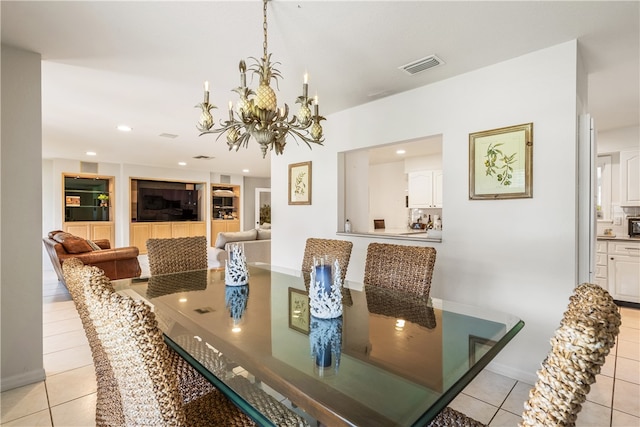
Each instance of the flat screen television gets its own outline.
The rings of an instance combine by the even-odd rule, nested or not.
[[[157,181],[146,181],[138,180],[136,222],[167,221],[200,221],[200,216],[198,203],[199,199],[199,194],[198,185],[194,184],[181,183]]]

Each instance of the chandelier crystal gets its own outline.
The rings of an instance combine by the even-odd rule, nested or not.
[[[288,104],[278,109],[276,93],[270,85],[272,79],[276,81],[281,77],[280,72],[273,66],[280,63],[271,61],[271,54],[267,52],[267,0],[263,0],[263,55],[261,59],[251,58],[255,63],[247,69],[245,61],[241,60],[239,66],[241,86],[232,90],[240,95],[234,109],[233,103],[229,101],[229,120],[220,121],[220,127],[214,129],[214,119],[210,110],[218,107],[209,103],[209,84],[205,81],[204,90],[204,101],[195,107],[201,109],[201,115],[197,127],[201,136],[205,134],[218,133],[220,138],[225,132],[229,150],[237,150],[242,146],[247,147],[249,138],[253,137],[260,145],[264,159],[268,150],[275,150],[277,155],[282,154],[285,146],[287,136],[291,135],[294,139],[304,141],[311,149],[311,144],[323,145],[323,131],[320,121],[326,119],[319,115],[318,97],[311,99],[308,95],[307,75],[304,76],[302,95],[294,101],[300,105],[298,113],[290,118]],[[246,86],[246,74],[247,70],[259,77],[259,85],[255,91]],[[313,115],[310,109],[313,104]]]

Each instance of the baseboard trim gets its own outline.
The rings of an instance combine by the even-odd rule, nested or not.
[[[534,372],[524,371],[520,369],[514,369],[513,367],[499,363],[494,362],[490,362],[486,369],[494,373],[501,375],[520,381],[533,385],[537,380],[537,374]]]
[[[613,301],[620,307],[625,307],[637,309],[640,309],[640,303],[631,302],[616,300]]]
[[[26,385],[36,383],[45,380],[46,374],[44,369],[38,369],[25,373],[9,377],[4,377],[0,378],[0,392],[2,392]]]

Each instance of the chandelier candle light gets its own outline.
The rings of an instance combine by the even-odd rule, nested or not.
[[[271,63],[271,54],[267,52],[267,0],[263,0],[263,56],[260,60],[250,57],[256,62],[248,70],[259,77],[259,85],[255,92],[246,86],[246,76],[247,68],[244,60],[239,61],[240,87],[233,89],[240,97],[236,104],[234,112],[233,103],[229,102],[229,119],[220,123],[220,128],[213,128],[214,122],[211,110],[218,107],[209,103],[209,84],[207,80],[204,85],[204,101],[196,106],[202,110],[197,128],[202,134],[219,133],[218,139],[225,132],[229,150],[237,150],[242,146],[247,147],[249,138],[253,137],[260,145],[264,159],[268,150],[275,150],[276,154],[282,154],[286,143],[286,137],[291,134],[296,140],[300,139],[311,148],[311,144],[323,145],[323,129],[319,122],[326,119],[319,115],[318,96],[311,100],[308,95],[308,75],[304,74],[303,91],[296,101],[300,106],[298,113],[289,117],[289,107],[285,102],[284,107],[278,108],[276,94],[269,84],[273,78],[276,82],[281,73],[274,67],[279,62]],[[314,109],[312,116],[310,107],[313,103]]]

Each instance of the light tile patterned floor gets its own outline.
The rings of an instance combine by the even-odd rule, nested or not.
[[[59,283],[53,271],[45,271],[43,281],[43,347],[46,381],[3,392],[0,396],[1,407],[0,426],[94,426],[95,422],[96,381],[90,352],[80,321],[66,289]],[[640,310],[622,307],[621,311],[623,322],[617,343],[592,389],[578,419],[577,426],[640,427]],[[484,370],[453,402],[451,406],[490,426],[515,426],[519,421],[523,403],[527,398],[531,385]]]

